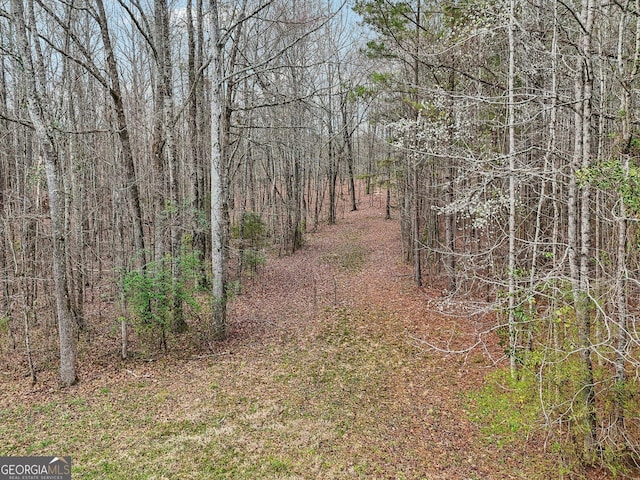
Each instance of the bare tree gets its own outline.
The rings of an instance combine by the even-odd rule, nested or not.
[[[42,89],[46,82],[42,56],[33,57],[33,51],[38,49],[37,25],[33,24],[28,28],[23,2],[19,0],[12,0],[11,4],[15,30],[17,51],[23,69],[28,112],[35,131],[44,160],[46,176],[53,248],[52,255],[60,351],[60,378],[63,385],[68,386],[77,382],[76,365],[76,350],[73,331],[75,322],[69,302],[70,296],[66,267],[67,261],[67,242],[60,190],[60,160],[52,126],[54,123]],[[29,2],[27,6],[33,10],[33,2]]]
[[[209,69],[209,77],[211,86],[210,99],[211,123],[211,180],[211,220],[212,256],[212,288],[213,302],[211,332],[213,339],[226,336],[226,310],[227,294],[226,289],[227,247],[227,212],[225,212],[225,192],[224,133],[222,129],[223,101],[223,56],[224,40],[221,34],[219,5],[217,0],[211,0],[210,22],[209,26],[212,48],[212,54]]]

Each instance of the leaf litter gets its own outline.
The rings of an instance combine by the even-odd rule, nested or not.
[[[482,346],[462,356],[428,349],[416,339],[460,348],[476,340],[479,320],[490,325],[492,318],[468,320],[442,315],[433,306],[440,293],[435,287],[414,288],[409,267],[401,261],[399,228],[396,221],[385,221],[380,209],[362,204],[358,211],[343,214],[337,225],[328,225],[307,235],[304,247],[291,256],[270,258],[267,265],[229,306],[229,338],[216,344],[213,355],[200,355],[178,347],[150,362],[139,358],[126,361],[92,361],[86,351],[82,362],[82,382],[75,387],[59,390],[52,375],[31,388],[25,379],[4,376],[0,398],[0,455],[72,455],[77,478],[136,478],[331,479],[354,478],[385,479],[540,479],[554,477],[553,462],[534,439],[523,438],[521,443],[504,447],[489,443],[467,415],[468,393],[479,389],[501,353],[496,339],[487,336]],[[106,342],[107,347],[117,353],[117,344]]]

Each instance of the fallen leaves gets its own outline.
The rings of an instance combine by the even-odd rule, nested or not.
[[[51,449],[73,455],[78,475],[89,478],[294,478],[466,479],[545,478],[548,472],[544,453],[533,445],[515,445],[510,449],[489,449],[465,411],[465,393],[480,387],[493,362],[481,349],[468,358],[426,349],[411,337],[462,347],[478,336],[478,321],[462,321],[438,313],[433,307],[440,291],[413,287],[409,269],[400,260],[400,241],[397,223],[384,220],[377,209],[363,205],[359,211],[349,213],[336,224],[307,235],[305,247],[292,256],[269,259],[266,267],[229,306],[229,339],[217,344],[214,355],[175,347],[152,363],[137,358],[123,364],[103,355],[95,364],[85,363],[83,381],[71,389],[31,388],[12,380],[0,395],[0,433],[4,454],[48,453]],[[489,337],[484,347],[491,353],[498,348]]]

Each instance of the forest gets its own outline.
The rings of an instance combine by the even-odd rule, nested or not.
[[[83,478],[634,478],[640,474],[640,334],[638,330],[640,181],[640,0],[0,0],[0,326],[2,455],[48,454],[51,446],[77,456],[73,471]],[[112,464],[79,440],[17,435],[29,424],[63,431],[76,439],[92,410],[116,438],[134,424],[153,447],[124,446],[151,459],[137,470]],[[255,422],[272,427],[280,420],[305,449],[259,436]],[[153,463],[190,450],[195,435],[203,457],[162,467]],[[158,409],[170,400],[200,413],[168,419]],[[414,387],[437,376],[442,368],[441,390],[412,398]],[[261,403],[271,377],[283,408]],[[133,405],[120,422],[110,417],[112,403]],[[235,429],[256,451],[233,441],[223,428]],[[357,418],[361,410],[381,419],[376,427]],[[413,450],[408,441],[424,444],[430,437],[434,450]],[[205,473],[208,447],[219,466]],[[227,414],[199,408],[205,398]],[[50,425],[53,414],[79,421]],[[443,464],[428,463],[438,444]],[[465,417],[464,432],[454,430],[455,417]],[[206,382],[191,391],[189,377]],[[103,438],[105,453],[117,448]]]

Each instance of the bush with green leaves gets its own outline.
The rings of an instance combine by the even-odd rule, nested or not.
[[[201,269],[201,262],[199,253],[194,251],[182,253],[177,259],[168,255],[159,260],[148,263],[143,269],[126,271],[122,277],[124,294],[131,321],[137,332],[142,334],[151,341],[159,336],[161,345],[166,348],[166,335],[177,316],[182,314],[183,305],[186,305],[197,312],[200,308],[196,295],[199,289],[197,280]]]
[[[545,444],[558,469],[567,472],[576,471],[589,460],[585,446],[589,433],[589,409],[582,396],[587,369],[582,355],[583,351],[580,329],[573,304],[558,301],[548,318],[538,318],[532,311],[530,317],[518,311],[515,320],[531,322],[534,342],[517,352],[518,368],[516,376],[506,367],[487,376],[484,387],[468,396],[470,418],[478,424],[487,441],[500,448],[508,449],[523,437],[536,437]],[[637,446],[640,435],[640,381],[630,368],[623,382],[617,378],[614,363],[619,352],[603,343],[596,345],[594,337],[592,374],[598,400],[599,447],[597,452],[599,463],[620,476],[631,475],[639,463]],[[607,326],[603,319],[594,315],[594,330],[606,331]],[[497,331],[504,347],[508,341],[508,331],[504,328]],[[622,413],[625,429],[616,426],[616,419]]]
[[[268,233],[267,226],[259,213],[253,212],[245,212],[238,223],[234,225],[231,230],[232,238],[237,241],[238,255],[238,275],[241,276],[244,270],[248,270],[254,274],[258,267],[266,263],[266,257],[264,250],[268,244]]]
[[[260,214],[255,212],[250,212],[248,211],[243,214],[240,222],[234,225],[232,229],[232,234],[234,238],[244,240],[250,245],[256,247],[260,247],[264,246],[267,235],[267,227]]]

